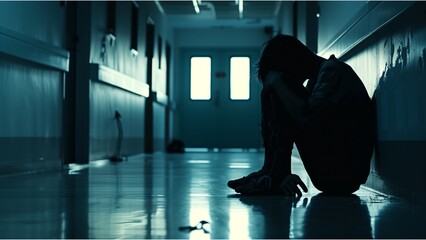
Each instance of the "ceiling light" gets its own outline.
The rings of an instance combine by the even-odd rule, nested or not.
[[[238,2],[239,10],[239,18],[242,19],[243,17],[243,0],[239,0]]]
[[[198,2],[197,0],[192,0],[195,12],[198,14],[200,11],[199,7]]]

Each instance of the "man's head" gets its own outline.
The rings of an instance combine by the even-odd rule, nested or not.
[[[309,78],[313,70],[314,63],[318,57],[307,47],[296,38],[288,35],[277,35],[268,41],[264,47],[258,65],[258,78],[263,83],[268,72],[273,71],[281,72],[288,76],[288,78],[294,80],[298,83],[302,83],[308,78]]]

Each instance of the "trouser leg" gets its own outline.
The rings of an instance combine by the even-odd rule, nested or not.
[[[271,140],[271,133],[272,133],[271,129],[272,109],[272,105],[270,101],[269,92],[262,90],[261,95],[261,133],[262,135],[263,145],[265,149],[265,153],[263,165],[261,171],[267,173],[270,169],[272,164],[273,156],[273,151],[271,151],[271,146],[270,148]]]
[[[275,192],[282,181],[290,172],[291,156],[291,151],[293,143],[289,135],[287,135],[286,127],[282,127],[283,123],[289,119],[283,116],[283,109],[280,105],[278,98],[274,92],[262,90],[261,100],[262,106],[262,133],[265,149],[265,157],[263,166],[261,170],[250,174],[248,178],[244,178],[228,182],[228,186],[235,189],[235,191],[244,194],[265,194]],[[236,182],[239,184],[234,184]]]
[[[265,159],[264,168],[268,170],[267,173],[271,178],[273,185],[278,186],[291,172],[291,157],[294,142],[298,147],[302,161],[314,185],[320,190],[327,193],[345,194],[350,193],[358,189],[359,184],[351,181],[350,172],[346,163],[350,160],[346,155],[344,149],[332,149],[327,145],[335,140],[329,136],[329,130],[320,128],[314,129],[301,129],[294,121],[278,97],[273,91],[263,97],[267,104],[264,110],[265,123],[264,127],[267,131],[265,142]]]
[[[356,168],[353,164],[353,158],[346,147],[347,140],[336,140],[329,136],[331,129],[320,131],[313,131],[309,133],[298,136],[295,141],[297,147],[306,170],[314,186],[319,190],[326,193],[337,194],[348,194],[354,192],[359,188],[360,184],[356,176]],[[341,144],[331,143],[336,142],[342,142]]]
[[[267,168],[267,173],[271,178],[273,183],[277,184],[277,185],[281,183],[287,175],[291,173],[291,155],[294,141],[295,127],[290,115],[279,100],[278,96],[273,92],[269,92],[268,96],[263,96],[265,101],[267,98],[267,106],[263,114],[265,122],[263,127],[266,129],[266,140],[264,134],[265,152],[265,159],[264,168]]]

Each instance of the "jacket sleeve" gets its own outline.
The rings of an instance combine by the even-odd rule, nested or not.
[[[351,94],[351,90],[348,86],[349,82],[342,82],[348,79],[347,78],[344,67],[334,61],[326,62],[322,67],[321,67],[316,84],[313,89],[312,94],[309,96],[305,111],[305,116],[304,123],[305,127],[317,127],[329,123],[332,118],[337,114],[340,108]]]

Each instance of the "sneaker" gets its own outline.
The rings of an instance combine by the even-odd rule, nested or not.
[[[251,173],[248,175],[238,179],[228,181],[227,185],[229,188],[236,189],[236,188],[247,184],[250,183],[251,179],[259,176],[264,175],[264,171],[260,170],[259,171]]]
[[[271,193],[272,181],[271,177],[268,175],[263,175],[256,177],[252,177],[249,183],[246,184],[235,188],[235,191],[243,195],[260,195],[269,194]]]

